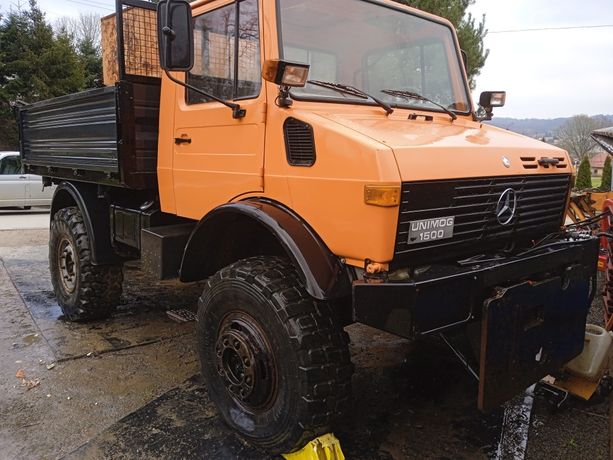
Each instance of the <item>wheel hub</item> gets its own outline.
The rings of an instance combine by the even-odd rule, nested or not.
[[[235,401],[245,408],[252,411],[265,409],[273,401],[276,391],[276,371],[273,354],[263,331],[255,319],[241,312],[236,312],[228,315],[223,321],[218,334],[215,349],[217,364],[217,370],[227,390]]]
[[[61,282],[64,289],[67,293],[73,293],[76,287],[77,275],[75,253],[74,248],[70,240],[63,238],[58,247],[58,261],[60,277]]]

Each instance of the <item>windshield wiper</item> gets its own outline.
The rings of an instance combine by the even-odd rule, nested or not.
[[[414,99],[423,101],[428,102],[440,108],[448,114],[454,121],[457,119],[457,115],[447,108],[440,104],[418,93],[409,91],[401,90],[381,90],[381,92],[392,96],[408,99]]]
[[[314,80],[309,80],[308,83],[329,89],[335,90],[342,93],[352,95],[364,99],[370,99],[386,111],[386,114],[389,115],[394,112],[390,105],[371,95],[359,89],[352,86],[338,83],[334,83],[322,81]]]

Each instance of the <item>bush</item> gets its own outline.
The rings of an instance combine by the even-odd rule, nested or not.
[[[592,188],[591,175],[591,167],[588,156],[584,156],[582,160],[579,167],[576,181],[575,188],[579,190],[589,189]]]
[[[601,184],[600,189],[602,191],[610,191],[611,189],[612,168],[611,163],[611,158],[609,154],[606,159],[604,165]]]

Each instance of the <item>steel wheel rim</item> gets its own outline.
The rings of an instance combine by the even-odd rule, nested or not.
[[[243,312],[236,311],[228,314],[223,320],[218,331],[215,349],[217,371],[228,394],[237,404],[250,413],[256,413],[261,412],[271,407],[276,398],[278,386],[278,373],[272,349],[265,333],[259,323],[251,316]]]
[[[76,262],[74,246],[68,238],[62,238],[58,246],[58,269],[62,286],[65,292],[72,293],[76,290],[77,278]]]

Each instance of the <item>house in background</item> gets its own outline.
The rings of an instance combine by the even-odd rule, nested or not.
[[[592,177],[601,177],[603,172],[605,160],[609,155],[606,151],[601,151],[590,158],[591,173]]]

